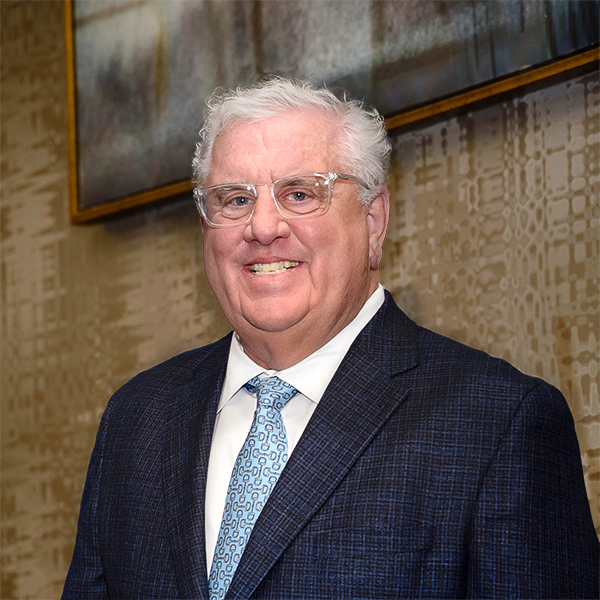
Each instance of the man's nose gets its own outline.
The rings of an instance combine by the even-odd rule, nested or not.
[[[271,244],[275,239],[288,237],[290,233],[290,229],[287,220],[279,211],[268,187],[257,188],[258,195],[251,218],[244,231],[244,239],[249,242],[255,240],[264,245]]]

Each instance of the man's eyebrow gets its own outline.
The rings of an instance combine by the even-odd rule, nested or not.
[[[275,181],[284,182],[290,184],[295,184],[303,182],[306,175],[290,175],[292,176],[287,176],[280,178]]]

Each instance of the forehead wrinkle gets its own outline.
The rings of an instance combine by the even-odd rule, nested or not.
[[[220,171],[219,182],[245,182],[257,184],[265,184],[284,176],[316,170],[335,171],[340,160],[338,146],[340,130],[335,126],[337,120],[322,111],[291,111],[260,120],[237,121],[225,129],[216,137],[213,149],[213,159],[207,179],[212,179],[215,170]],[[229,161],[234,154],[244,156],[243,165]],[[313,156],[320,161],[319,166],[310,164]],[[222,147],[226,140],[229,144],[226,148]],[[325,169],[322,161],[325,156]]]

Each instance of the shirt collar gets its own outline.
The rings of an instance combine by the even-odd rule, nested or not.
[[[298,363],[286,369],[279,371],[266,370],[247,356],[242,347],[236,334],[233,335],[224,383],[218,408],[218,413],[236,393],[252,378],[263,373],[269,376],[275,375],[292,385],[302,394],[312,401],[318,403],[351,345],[357,336],[377,312],[383,303],[385,297],[383,288],[380,283],[378,288],[367,300],[355,318],[348,325],[326,344]]]

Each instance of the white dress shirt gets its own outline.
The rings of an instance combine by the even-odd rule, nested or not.
[[[299,392],[286,405],[281,412],[288,438],[288,457],[292,453],[324,392],[354,340],[383,304],[384,298],[383,286],[379,285],[377,289],[367,300],[354,320],[325,345],[295,365],[280,371],[266,370],[247,357],[235,333],[232,339],[226,374],[217,412],[208,467],[205,508],[205,528],[207,568],[209,574],[221,524],[229,483],[234,464],[251,427],[256,406],[256,397],[248,392],[243,386],[252,378],[263,373],[268,377],[275,375],[295,387]]]

